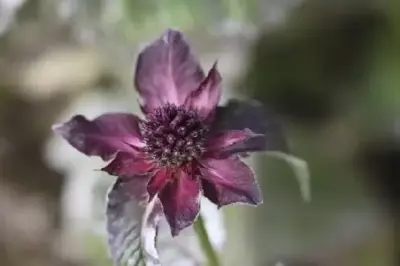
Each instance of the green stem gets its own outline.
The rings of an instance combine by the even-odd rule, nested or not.
[[[221,266],[221,264],[217,253],[213,247],[210,241],[210,239],[207,230],[206,230],[203,217],[200,214],[194,224],[194,228],[200,243],[202,250],[208,261],[208,266]]]

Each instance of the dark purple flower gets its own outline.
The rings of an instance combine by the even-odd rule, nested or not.
[[[272,129],[264,126],[268,119],[258,106],[233,101],[226,107],[217,107],[221,93],[221,76],[215,63],[206,76],[180,31],[166,30],[162,36],[142,51],[138,58],[134,83],[141,97],[141,106],[146,118],[142,120],[133,114],[116,113],[102,115],[91,121],[82,116],[76,116],[64,124],[55,126],[54,129],[79,151],[92,156],[99,156],[105,160],[112,160],[102,170],[123,180],[141,183],[146,182],[149,200],[157,196],[161,203],[163,211],[174,236],[195,221],[200,209],[200,198],[202,194],[219,207],[233,203],[245,203],[258,206],[262,201],[262,196],[252,170],[240,160],[239,154],[258,150],[277,149],[286,149],[278,127],[274,125]],[[272,140],[276,147],[269,145],[267,140]],[[272,137],[264,134],[274,132]]]

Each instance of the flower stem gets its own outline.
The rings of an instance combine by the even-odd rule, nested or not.
[[[194,228],[200,243],[202,250],[208,261],[208,266],[221,266],[221,264],[217,253],[211,243],[210,240],[208,233],[205,227],[204,220],[201,214],[200,214],[194,224]]]

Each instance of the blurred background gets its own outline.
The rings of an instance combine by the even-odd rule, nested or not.
[[[105,194],[113,178],[98,171],[102,161],[83,156],[51,133],[50,126],[77,113],[92,117],[108,111],[139,111],[132,83],[133,64],[139,49],[160,35],[166,27],[178,28],[186,33],[206,70],[217,58],[224,81],[224,100],[234,97],[257,98],[280,115],[293,154],[308,161],[311,173],[312,202],[302,201],[298,185],[290,168],[282,161],[255,155],[249,161],[256,169],[266,202],[258,208],[235,206],[224,209],[225,229],[210,231],[213,237],[225,238],[221,253],[225,265],[274,266],[393,266],[400,264],[400,1],[362,0],[176,0],[0,0],[0,266],[109,266],[105,236],[104,222]]]

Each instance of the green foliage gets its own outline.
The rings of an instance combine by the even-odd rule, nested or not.
[[[275,157],[280,159],[284,161],[291,167],[296,178],[299,184],[301,195],[304,201],[309,202],[311,201],[310,175],[308,167],[307,162],[293,155],[280,152],[266,152],[265,155]]]

